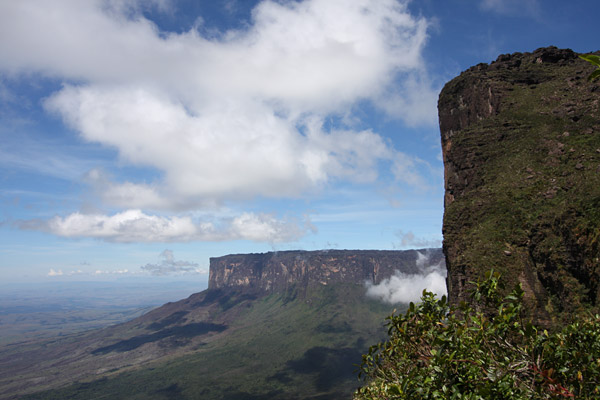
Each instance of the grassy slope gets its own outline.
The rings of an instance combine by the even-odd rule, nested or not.
[[[354,370],[369,345],[374,343],[384,336],[383,319],[393,308],[366,299],[362,286],[342,285],[334,287],[327,286],[312,290],[306,297],[296,297],[292,294],[273,294],[253,301],[243,300],[238,303],[223,303],[223,310],[240,316],[229,324],[229,334],[203,346],[193,353],[142,368],[88,382],[78,383],[63,389],[22,397],[34,399],[198,399],[253,399],[270,398],[293,399],[328,399],[349,398],[352,391],[358,384]]]

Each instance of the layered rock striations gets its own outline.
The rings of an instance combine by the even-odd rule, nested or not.
[[[445,174],[445,208],[443,229],[450,301],[467,300],[469,282],[478,279],[491,268],[501,272],[510,284],[522,283],[526,297],[538,322],[552,324],[584,310],[597,309],[600,292],[600,117],[599,111],[600,84],[586,81],[593,68],[572,51],[551,47],[539,49],[532,53],[501,55],[494,63],[474,66],[446,84],[440,95],[438,105]]]
[[[314,286],[341,283],[362,284],[366,281],[377,283],[398,271],[410,274],[421,273],[423,257],[427,257],[427,262],[432,266],[443,262],[443,254],[440,249],[425,249],[423,250],[391,251],[360,250],[285,251],[256,254],[244,254],[230,255],[210,259],[209,289],[232,288],[242,288],[270,292],[284,291],[292,287],[304,289]]]

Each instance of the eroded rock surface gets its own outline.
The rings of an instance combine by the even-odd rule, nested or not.
[[[588,82],[586,78],[594,68],[570,50],[548,47],[533,52],[502,55],[493,63],[474,66],[446,84],[440,95],[438,106],[445,174],[444,252],[446,256],[450,301],[468,300],[469,282],[476,280],[491,268],[501,272],[510,284],[522,283],[534,317],[541,323],[551,325],[585,310],[597,309],[600,286],[600,120],[599,116],[600,82]]]
[[[257,254],[244,254],[230,255],[210,259],[209,290],[228,287],[241,287],[270,292],[284,291],[292,286],[302,290],[318,285],[326,285],[334,283],[362,283],[366,281],[377,283],[393,275],[396,270],[406,273],[415,274],[420,272],[419,259],[433,266],[443,261],[442,249],[426,249],[422,250],[394,251],[359,250],[286,251]]]

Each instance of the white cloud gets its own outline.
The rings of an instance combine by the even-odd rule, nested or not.
[[[149,272],[154,275],[184,274],[193,273],[207,274],[207,270],[199,267],[199,264],[190,262],[178,260],[176,261],[172,250],[165,249],[160,255],[160,260],[158,264],[146,264],[140,268],[144,271]]]
[[[64,275],[63,271],[59,269],[57,270],[55,270],[51,268],[47,275],[48,276],[60,276]]]
[[[357,180],[373,180],[377,175],[377,161],[391,158],[397,153],[390,150],[381,137],[369,131],[343,131],[323,132],[319,120],[315,118],[305,121],[304,134],[300,134],[289,123],[273,115],[272,111],[261,105],[230,104],[222,108],[217,105],[206,117],[189,115],[182,105],[166,104],[164,99],[142,90],[100,89],[92,94],[89,89],[69,87],[47,102],[49,109],[61,111],[69,123],[82,132],[86,139],[112,145],[119,149],[122,158],[131,163],[156,167],[166,173],[164,185],[141,185],[128,182],[121,184],[111,183],[97,173],[90,174],[95,182],[103,182],[103,196],[110,204],[127,207],[174,208],[197,205],[208,200],[237,199],[255,196],[295,196],[316,185],[323,184],[331,178],[343,178]],[[78,108],[70,106],[75,97]]]
[[[422,292],[425,289],[441,296],[447,293],[445,278],[440,272],[435,271],[425,275],[405,274],[399,272],[377,285],[368,286],[367,295],[369,296],[391,304],[415,302],[421,298]]]
[[[195,29],[179,34],[162,32],[138,12],[141,2],[132,1],[25,0],[0,3],[0,71],[16,75],[39,73],[66,81],[64,87],[45,102],[47,109],[58,114],[86,140],[115,148],[123,162],[156,168],[164,178],[153,183],[93,181],[106,203],[126,209],[183,210],[260,196],[275,197],[295,196],[337,180],[373,181],[378,177],[379,162],[394,160],[394,169],[402,172],[408,185],[420,181],[413,159],[395,150],[376,132],[349,128],[323,129],[326,115],[347,113],[357,101],[370,100],[391,115],[402,118],[409,124],[430,123],[436,119],[435,99],[437,95],[425,78],[421,54],[426,39],[427,21],[409,15],[405,2],[392,0],[308,0],[301,2],[262,1],[253,11],[251,25],[243,30],[225,32],[216,39],[204,38]],[[184,222],[173,217],[178,229],[183,229]],[[155,2],[166,12],[169,2]],[[97,232],[100,237],[121,237],[113,234]]]
[[[55,270],[51,268],[49,272],[48,271],[47,276],[51,277],[60,276],[66,276],[83,275],[84,273],[81,269],[73,270],[71,270],[67,272],[63,272],[63,270],[61,269]]]
[[[420,299],[424,288],[440,296],[447,294],[446,279],[446,268],[441,264],[430,265],[430,260],[427,254],[418,253],[416,263],[417,267],[421,270],[421,274],[408,274],[398,271],[391,277],[383,280],[376,285],[371,282],[367,282],[367,296],[392,304],[414,302]]]
[[[171,33],[161,34],[153,23],[139,15],[132,16],[121,7],[106,7],[107,1],[56,0],[50,3],[43,0],[25,0],[2,4],[0,52],[7,56],[0,61],[0,67],[11,72],[37,71],[62,78],[83,80],[87,82],[124,84],[130,82],[146,87],[159,87],[195,105],[211,101],[215,95],[230,97],[252,97],[283,102],[284,108],[296,107],[298,111],[332,109],[360,98],[374,97],[397,72],[408,72],[422,69],[420,54],[426,38],[427,22],[409,15],[405,3],[392,0],[312,0],[280,3],[272,1],[263,1],[254,9],[252,25],[246,30],[225,32],[221,40],[206,39],[193,30],[179,34]]]
[[[98,270],[94,271],[93,275],[123,275],[130,274],[130,271],[127,269],[124,269],[120,270]]]
[[[26,229],[44,230],[59,236],[73,238],[88,237],[113,242],[155,242],[247,240],[269,242],[286,242],[295,240],[304,235],[308,227],[299,225],[295,220],[280,220],[271,215],[263,214],[243,213],[237,217],[229,218],[224,218],[218,221],[198,221],[189,216],[178,217],[174,216],[169,217],[148,215],[139,210],[128,210],[123,212],[112,215],[73,213],[65,217],[58,216],[46,221],[31,220],[20,223],[20,227]]]
[[[83,276],[113,275],[134,275],[135,273],[126,269],[106,270],[98,269],[94,271],[89,272],[85,272],[80,269],[72,270],[65,272],[61,269],[55,270],[51,268],[47,275],[49,277],[58,277],[58,276],[66,278],[66,277]]]

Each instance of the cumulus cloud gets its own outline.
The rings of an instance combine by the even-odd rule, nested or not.
[[[288,198],[336,180],[372,181],[377,179],[379,162],[394,160],[394,171],[401,171],[406,183],[418,183],[418,168],[410,157],[399,152],[375,132],[344,127],[324,129],[327,115],[348,113],[357,102],[367,100],[410,124],[434,123],[436,91],[425,77],[421,53],[427,37],[427,20],[410,15],[404,0],[307,0],[300,2],[261,1],[253,11],[250,24],[242,29],[224,32],[216,38],[203,37],[195,28],[183,33],[162,32],[139,12],[142,2],[130,1],[25,0],[0,4],[0,70],[11,74],[38,73],[65,81],[64,87],[46,100],[46,109],[59,115],[86,140],[115,148],[124,163],[155,168],[163,177],[153,183],[103,181],[102,200],[111,205],[129,209],[180,210],[259,196]],[[153,3],[168,12],[168,2],[158,1]]]
[[[331,109],[354,102],[358,98],[375,97],[397,72],[407,72],[422,69],[420,54],[426,38],[427,21],[410,16],[405,3],[394,0],[310,0],[295,2],[262,1],[253,9],[251,25],[245,29],[225,32],[219,40],[202,37],[195,29],[179,34],[162,32],[150,21],[139,15],[132,15],[119,7],[107,7],[107,1],[93,0],[82,2],[74,0],[58,0],[51,3],[41,0],[25,0],[2,4],[0,52],[8,57],[0,60],[0,67],[11,72],[33,71],[64,78],[81,80],[91,83],[113,83],[126,86],[125,82],[148,87],[159,87],[193,105],[212,100],[215,96],[232,98],[256,96],[260,99],[280,101],[283,109],[301,111]]]
[[[198,264],[186,261],[175,260],[174,255],[172,250],[165,249],[160,255],[160,260],[158,264],[146,264],[140,268],[144,271],[149,272],[154,275],[184,274],[193,273],[198,273],[205,274],[207,273],[206,269],[200,268]]]
[[[378,285],[367,281],[367,296],[377,299],[384,302],[393,304],[414,302],[419,300],[424,289],[433,292],[439,296],[447,294],[446,279],[446,271],[445,267],[442,263],[431,265],[430,260],[426,253],[417,253],[416,265],[420,268],[421,273],[417,274],[408,274],[397,271],[392,277],[382,280]]]
[[[61,269],[55,270],[51,268],[47,275],[48,276],[52,277],[55,276],[60,276],[64,275],[63,271]]]
[[[230,218],[223,218],[217,221],[200,221],[188,216],[175,216],[167,217],[146,214],[140,210],[129,210],[111,215],[74,213],[64,217],[57,216],[49,220],[33,220],[20,222],[19,226],[24,229],[41,230],[49,232],[59,236],[72,238],[89,237],[112,242],[167,242],[245,240],[259,241],[276,243],[296,240],[304,234],[310,227],[309,223],[302,225],[292,219],[287,220],[278,219],[268,214],[243,213],[238,216]]]
[[[409,172],[416,173],[409,156],[401,156],[390,148],[382,137],[368,130],[362,131],[336,130],[324,133],[321,118],[303,119],[303,131],[301,135],[294,124],[277,117],[264,106],[258,105],[251,107],[231,104],[225,109],[217,109],[204,116],[190,116],[181,105],[163,106],[166,100],[143,91],[131,92],[118,89],[119,93],[101,91],[90,95],[89,89],[68,87],[47,102],[48,109],[60,109],[67,120],[88,139],[112,145],[119,149],[121,157],[133,164],[156,167],[165,172],[165,182],[155,184],[115,183],[96,171],[89,172],[90,182],[99,187],[104,200],[115,206],[160,209],[184,209],[234,198],[238,200],[260,195],[269,197],[296,196],[311,188],[337,178],[364,182],[376,179],[379,161],[393,159],[406,165]],[[78,98],[76,110],[71,107],[72,95]]]

